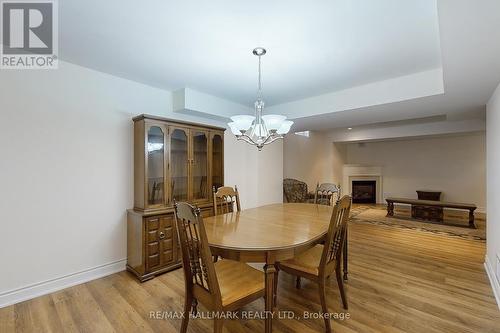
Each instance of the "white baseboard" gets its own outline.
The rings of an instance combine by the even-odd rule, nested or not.
[[[56,278],[8,291],[0,293],[0,308],[31,299],[73,286],[93,280],[125,270],[126,259],[122,259],[117,261],[105,264]]]
[[[497,278],[496,277],[493,267],[490,262],[488,256],[486,256],[484,265],[490,281],[496,300],[497,304],[500,310],[500,284]]]

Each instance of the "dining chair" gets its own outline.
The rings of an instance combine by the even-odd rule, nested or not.
[[[236,204],[237,211],[239,212],[241,211],[240,200],[238,190],[236,185],[234,188],[230,187],[219,187],[217,190],[215,186],[213,188],[213,197],[214,215],[218,215],[218,207],[220,207],[220,213],[222,214],[232,212],[234,211],[234,205]]]
[[[211,259],[212,257],[200,209],[187,203],[174,203],[174,209],[178,235],[180,244],[185,282],[185,297],[184,316],[181,326],[181,332],[186,333],[188,324],[190,312],[197,313],[198,300],[211,312],[222,314],[230,311],[234,311],[260,298],[265,296],[265,278],[263,272],[253,268],[245,263],[224,259],[214,263]],[[221,333],[223,328],[223,316],[214,316],[214,333]]]
[[[317,283],[319,287],[319,295],[323,313],[329,313],[326,300],[326,292],[325,287],[327,278],[334,272],[335,272],[344,309],[348,309],[348,304],[341,274],[341,258],[344,242],[346,241],[347,227],[352,200],[350,196],[345,196],[338,200],[333,210],[325,243],[317,245],[292,259],[284,261],[279,264],[279,270],[284,271],[297,277],[297,288],[300,288],[300,279],[302,277]],[[330,320],[325,316],[325,324],[326,332],[331,332]]]
[[[332,183],[322,183],[321,186],[318,182],[314,196],[314,203],[317,204],[330,205],[338,199],[340,199],[341,191],[340,186]],[[335,196],[338,198],[334,199],[334,197]]]

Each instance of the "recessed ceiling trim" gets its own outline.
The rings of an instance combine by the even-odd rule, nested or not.
[[[177,112],[220,121],[225,121],[235,114],[247,114],[251,115],[254,109],[234,102],[229,101],[219,97],[208,94],[189,88],[183,88],[173,92],[173,111]]]
[[[431,136],[443,134],[460,134],[474,132],[485,131],[486,124],[484,119],[467,119],[454,121],[444,120],[440,120],[432,122],[420,123],[411,123],[394,126],[388,125],[381,125],[377,127],[370,126],[355,128],[351,131],[344,129],[338,129],[328,132],[328,136],[331,141],[339,143],[381,140]]]
[[[273,113],[284,114],[291,118],[298,118],[318,115],[372,106],[397,102],[419,98],[444,94],[443,75],[442,67],[435,69],[372,83],[326,94],[269,107],[268,111]]]

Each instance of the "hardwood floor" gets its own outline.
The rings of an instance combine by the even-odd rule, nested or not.
[[[349,319],[332,321],[333,332],[420,332],[427,333],[450,332],[456,333],[463,332],[477,333],[500,332],[500,313],[483,267],[485,248],[484,242],[453,238],[419,231],[373,225],[350,224],[350,252],[349,281],[345,284],[349,303]],[[178,332],[181,324],[181,319],[150,319],[150,312],[182,311],[184,292],[182,270],[176,270],[142,284],[138,282],[126,271],[12,306],[0,309],[0,332]],[[279,311],[292,311],[299,317],[305,312],[315,312],[320,310],[317,285],[303,280],[301,290],[296,290],[294,277],[281,273],[279,282],[278,307]],[[274,332],[324,332],[323,319],[275,319]],[[248,320],[226,321],[226,332],[263,332],[263,320]],[[343,312],[335,278],[331,278],[328,284],[328,302],[331,312]],[[211,332],[213,321],[208,319],[190,320],[188,332]],[[264,300],[259,300],[244,310],[263,311]]]

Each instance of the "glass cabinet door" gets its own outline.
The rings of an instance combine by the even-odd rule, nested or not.
[[[223,140],[221,134],[213,134],[212,137],[212,185],[217,189],[223,185],[223,166],[224,168],[223,161]]]
[[[147,137],[147,186],[148,207],[162,205],[165,203],[165,195],[164,191],[165,187],[164,182],[165,184],[165,149],[164,145],[165,141],[165,134],[161,126],[152,126],[148,128]]]
[[[170,148],[170,176],[171,198],[177,201],[188,201],[188,181],[189,169],[188,130],[180,128],[172,128],[170,136],[171,143]]]
[[[208,132],[200,130],[192,129],[193,154],[192,169],[191,173],[192,177],[192,200],[208,200],[209,197],[208,180]]]

